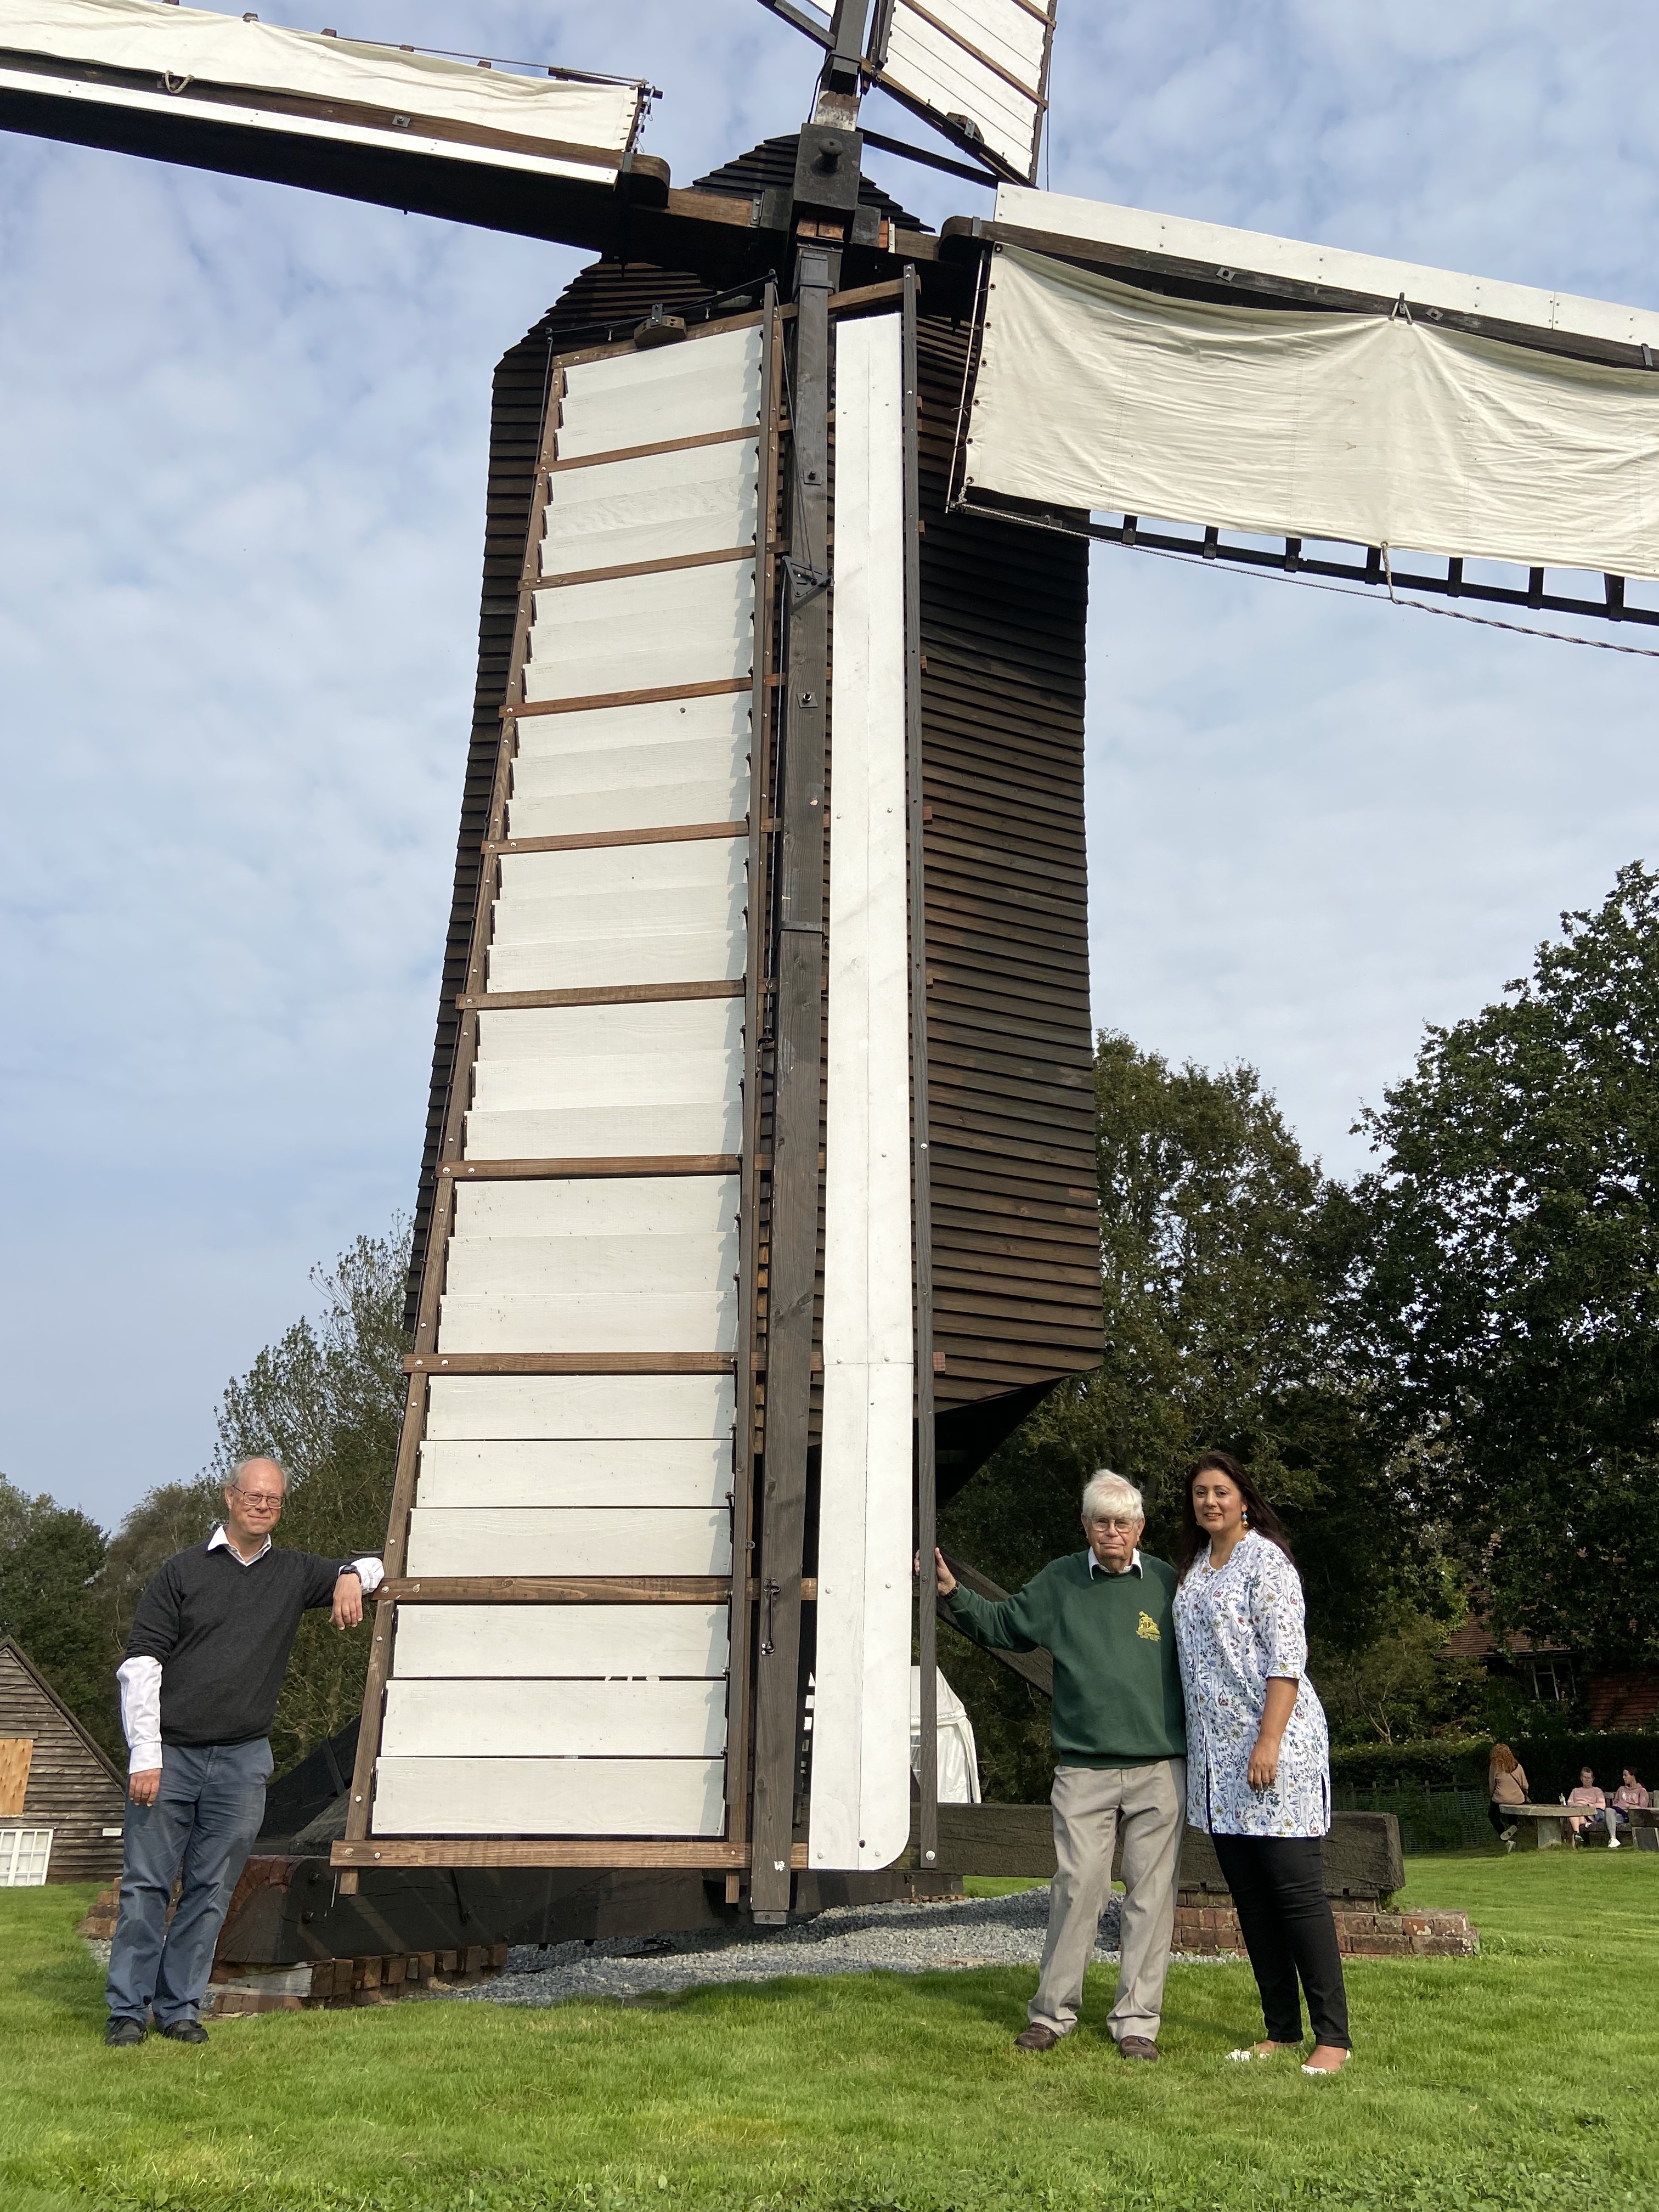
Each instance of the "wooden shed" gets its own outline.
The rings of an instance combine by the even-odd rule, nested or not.
[[[119,1875],[122,1859],[121,1832],[126,1786],[121,1774],[13,1640],[0,1640],[0,1831],[23,1828],[53,1832],[47,1878],[50,1881],[108,1881]]]

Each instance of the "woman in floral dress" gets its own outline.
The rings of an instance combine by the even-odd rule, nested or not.
[[[1302,2071],[1314,2076],[1336,2072],[1351,2051],[1346,1994],[1334,1919],[1323,1881],[1320,1840],[1331,1826],[1328,1747],[1325,1715],[1305,1672],[1306,1644],[1302,1586],[1279,1522],[1237,1459],[1218,1451],[1198,1460],[1187,1485],[1174,1615],[1187,1712],[1188,1822],[1211,1833],[1261,1994],[1267,2039],[1233,2056],[1243,2060],[1304,2045],[1300,1992],[1305,1994],[1316,2046]]]

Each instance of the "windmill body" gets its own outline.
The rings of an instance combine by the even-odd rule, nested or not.
[[[332,1859],[346,1896],[432,1869],[659,1870],[776,1920],[814,1878],[937,1868],[932,1606],[912,1614],[911,1551],[932,1549],[934,1510],[1055,1383],[1101,1356],[1081,760],[1088,541],[1101,537],[1639,620],[1622,580],[1659,573],[1645,531],[1659,319],[1042,195],[1032,189],[1054,23],[1035,0],[803,9],[769,0],[825,53],[808,123],[681,191],[635,146],[647,87],[560,75],[536,80],[135,0],[0,0],[0,123],[586,244],[602,257],[503,361],[496,378],[479,669],[417,1212],[407,1401],[358,1759]],[[1273,359],[1357,347],[1340,374],[1376,404],[1346,507],[1330,462],[1240,489],[1243,431],[1271,412]],[[860,101],[878,83],[1004,182],[995,216],[926,232],[862,175]],[[1448,434],[1461,495],[1419,532],[1398,458],[1458,404],[1451,358],[1534,404],[1504,446]],[[1522,498],[1513,478],[1575,454],[1571,497]],[[913,1826],[908,1673],[914,1620],[921,1658],[921,1747]],[[1464,555],[1519,562],[1527,584],[1463,584]],[[1365,367],[1410,352],[1417,414]],[[1599,571],[1600,593],[1545,590],[1546,568]],[[1355,516],[1352,549],[1308,550]]]

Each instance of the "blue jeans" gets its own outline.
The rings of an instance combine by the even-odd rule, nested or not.
[[[215,1948],[235,1886],[262,1822],[272,1758],[267,1740],[228,1746],[165,1747],[159,1796],[149,1807],[126,1801],[124,1826],[124,1866],[106,1989],[110,2015],[145,2025],[152,2007],[158,2027],[196,2020],[207,1988]],[[170,1927],[167,1917],[173,1885],[182,1876],[182,1893]]]

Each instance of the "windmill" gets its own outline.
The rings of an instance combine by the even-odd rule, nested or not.
[[[601,257],[503,361],[496,381],[480,664],[416,1224],[408,1394],[359,1756],[334,1861],[344,1891],[431,1869],[688,1872],[775,1921],[810,1879],[890,1868],[911,1841],[909,1553],[932,1547],[934,1510],[1057,1381],[1100,1357],[1082,797],[1082,708],[1089,541],[1642,623],[1625,579],[1656,576],[1654,316],[1044,194],[1034,189],[1054,23],[1053,0],[842,0],[834,15],[766,0],[823,51],[808,122],[683,189],[636,146],[648,87],[555,70],[540,79],[142,0],[0,0],[0,124],[586,246]],[[996,214],[926,232],[861,173],[861,100],[885,88],[952,145],[916,157],[1000,182]],[[936,1867],[933,1611],[915,1617],[923,1698],[915,1850]],[[1599,592],[1549,587],[1564,569],[1598,576]]]

